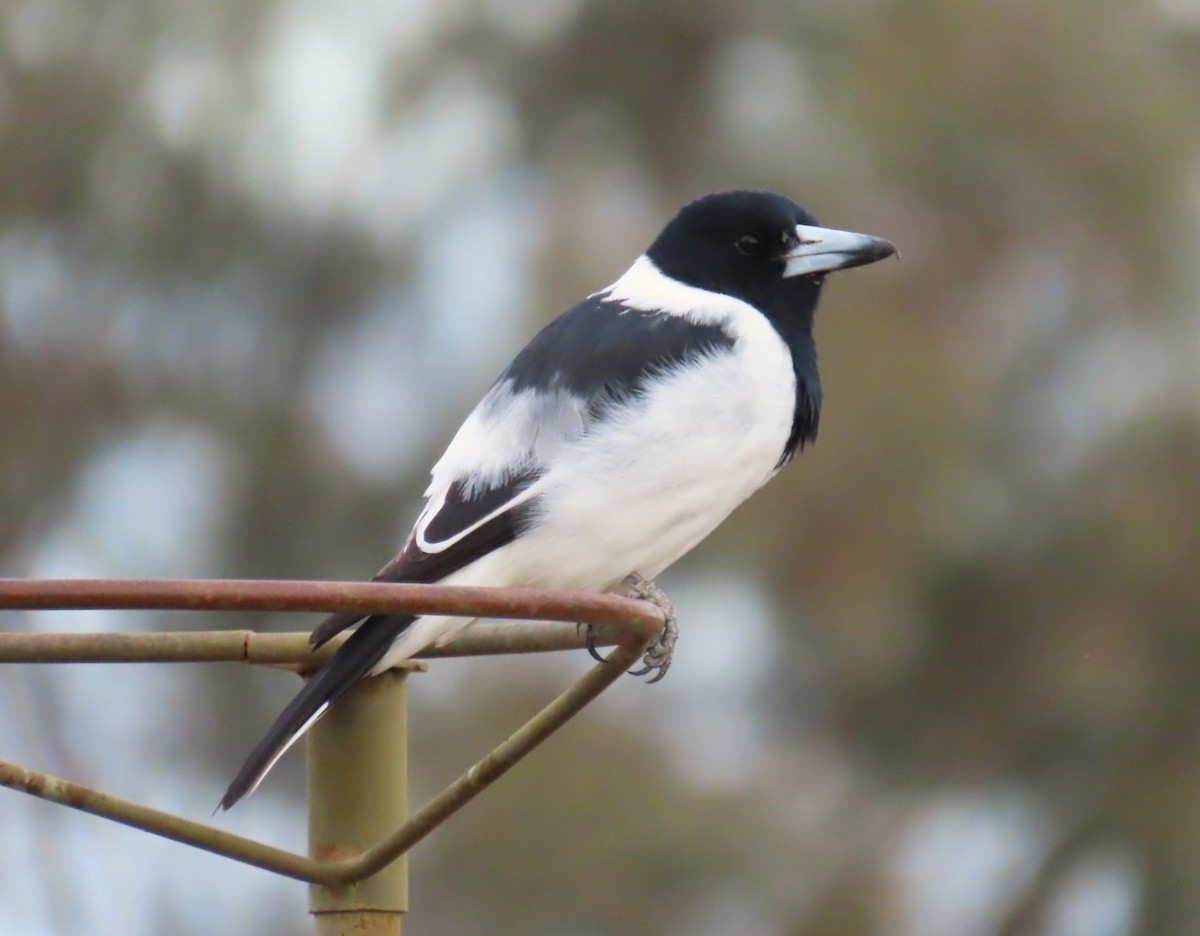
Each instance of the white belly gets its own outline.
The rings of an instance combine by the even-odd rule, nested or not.
[[[642,404],[618,419],[606,419],[580,441],[543,479],[540,516],[533,529],[506,550],[512,575],[525,583],[568,589],[606,590],[633,571],[652,578],[706,537],[741,503],[775,474],[793,421],[795,377],[787,348],[764,319],[761,331],[743,336],[733,354],[719,355],[699,366],[672,372],[647,388]]]

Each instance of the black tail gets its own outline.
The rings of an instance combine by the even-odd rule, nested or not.
[[[369,619],[355,631],[329,662],[313,676],[280,715],[265,736],[251,753],[221,799],[218,809],[228,810],[241,799],[253,792],[284,752],[335,702],[380,660],[394,640],[417,619],[412,616],[388,616]]]

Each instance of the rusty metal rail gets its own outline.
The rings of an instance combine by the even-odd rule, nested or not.
[[[526,619],[505,625],[479,623],[450,645],[421,655],[431,657],[542,652],[585,647],[581,624],[596,625],[596,644],[617,648],[390,834],[354,856],[327,859],[297,854],[0,760],[0,785],[293,878],[339,891],[380,872],[517,763],[615,681],[638,658],[663,625],[663,615],[656,606],[636,599],[529,589],[495,589],[399,584],[294,581],[0,580],[0,609],[138,609],[213,611],[360,611],[378,613],[429,613]],[[156,633],[0,633],[0,663],[201,662],[231,661],[308,670],[320,664],[337,645],[313,654],[303,633],[267,634],[236,630]],[[570,622],[533,624],[531,620]]]
[[[385,583],[258,580],[46,580],[0,579],[0,610],[144,610],[312,612],[357,611],[377,613],[438,613],[461,616],[586,623],[626,632],[649,629],[656,633],[663,625],[663,613],[650,603],[624,597],[527,588],[500,589],[456,586]],[[582,638],[536,626],[498,628],[478,624],[450,646],[424,654],[431,657],[535,652],[583,647]],[[130,648],[167,639],[161,634],[96,635],[98,647],[124,635]],[[182,643],[200,646],[206,636],[219,644],[231,635],[253,632],[197,632]],[[21,645],[17,634],[3,634],[6,649]],[[231,659],[222,648],[218,657],[195,657],[196,662]],[[2,662],[50,662],[50,660],[1,658]],[[257,635],[268,639],[285,635]]]

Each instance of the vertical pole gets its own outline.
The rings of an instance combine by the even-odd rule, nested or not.
[[[343,859],[361,853],[406,819],[407,795],[406,671],[397,669],[358,682],[307,734],[307,754],[309,827],[309,854],[318,859]],[[355,884],[337,888],[310,885],[310,912],[315,915],[317,936],[342,936],[372,934],[400,936],[402,914],[407,908],[407,856],[403,856],[373,876]]]

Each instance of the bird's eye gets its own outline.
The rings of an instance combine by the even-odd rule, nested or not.
[[[735,248],[744,255],[752,255],[758,252],[760,244],[759,238],[753,235],[745,235],[738,238],[735,242]]]

